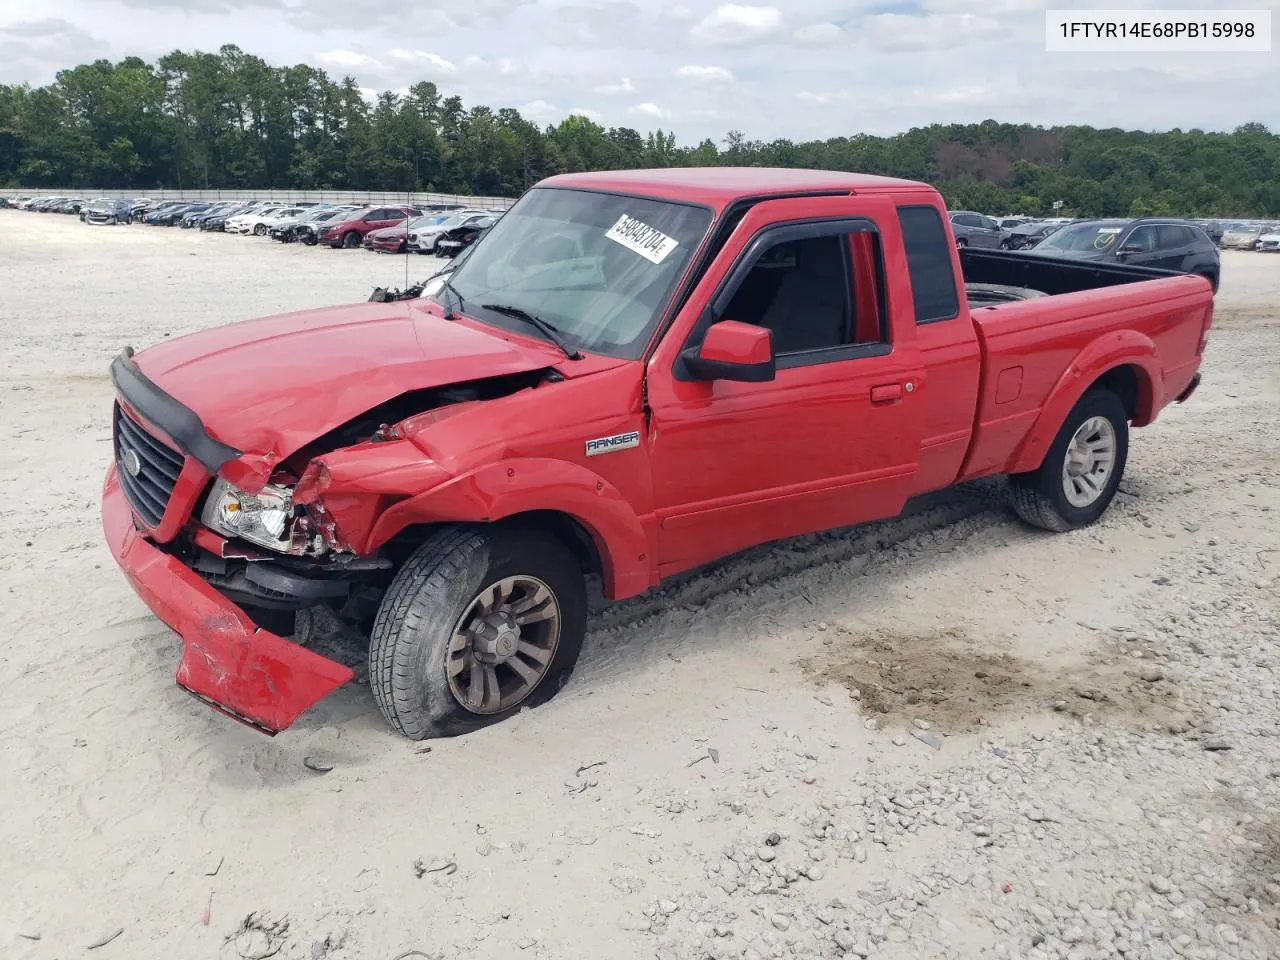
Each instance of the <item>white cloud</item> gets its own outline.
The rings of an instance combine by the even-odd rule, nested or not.
[[[436,68],[436,72],[449,75],[457,74],[458,68],[454,63],[436,54],[419,50],[412,51],[399,48],[395,48],[389,51],[390,57],[403,62],[426,63]]]
[[[801,27],[794,32],[793,37],[799,43],[807,45],[816,45],[832,43],[847,39],[847,35],[845,30],[833,23],[818,23]]]
[[[632,82],[628,77],[622,77],[620,82],[602,85],[595,88],[595,92],[606,95],[615,95],[635,92],[635,87]]]
[[[665,119],[669,113],[653,103],[646,102],[636,105],[629,109],[628,113],[634,116],[644,117],[651,119]]]
[[[735,79],[732,72],[722,67],[716,66],[703,66],[689,65],[680,67],[675,72],[676,76],[683,79],[712,82],[731,82]]]
[[[960,46],[996,36],[1001,32],[1001,23],[993,18],[969,14],[933,14],[921,17],[892,13],[869,16],[864,23],[863,39],[876,49],[888,51],[928,51]]]
[[[734,4],[723,4],[707,15],[693,26],[692,33],[694,37],[705,42],[721,45],[739,45],[763,40],[777,32],[782,22],[782,14],[777,8]]]
[[[381,64],[373,57],[353,51],[337,49],[316,54],[316,58],[323,63],[343,68],[368,67],[380,68]]]
[[[800,92],[795,96],[800,102],[820,106],[826,106],[836,103],[846,102],[850,100],[850,95],[844,91],[822,92],[813,92],[805,90]]]

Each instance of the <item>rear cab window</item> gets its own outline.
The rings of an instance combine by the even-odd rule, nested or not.
[[[957,318],[959,314],[959,297],[952,262],[951,244],[941,217],[936,208],[927,204],[898,206],[898,214],[907,260],[916,324],[924,324]]]

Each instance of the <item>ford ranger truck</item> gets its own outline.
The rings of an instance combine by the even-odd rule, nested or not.
[[[419,298],[312,310],[223,325],[115,358],[114,459],[104,483],[103,522],[110,549],[138,594],[183,640],[177,683],[215,708],[273,735],[349,679],[365,652],[338,661],[320,652],[310,625],[326,618],[366,644],[370,688],[391,728],[414,739],[464,733],[551,698],[569,675],[585,637],[588,577],[613,601],[638,595],[674,575],[760,543],[896,516],[911,497],[982,477],[1006,475],[1012,509],[1030,525],[1062,533],[1097,521],[1117,493],[1131,433],[1195,391],[1214,309],[1209,281],[1150,268],[1066,261],[956,247],[940,195],[924,183],[832,171],[704,168],[570,174],[541,181]]]

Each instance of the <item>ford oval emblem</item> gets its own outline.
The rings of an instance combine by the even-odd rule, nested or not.
[[[126,472],[132,477],[137,477],[140,473],[142,464],[138,455],[133,449],[126,448],[122,450],[121,458],[121,464]]]

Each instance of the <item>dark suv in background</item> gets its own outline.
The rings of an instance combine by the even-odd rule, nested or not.
[[[1205,276],[1216,294],[1220,276],[1220,258],[1218,248],[1202,229],[1186,220],[1145,218],[1079,220],[1063,226],[1030,249],[1027,254],[1088,261],[1115,262],[1164,269]]]
[[[972,246],[978,248],[1008,248],[1008,235],[993,218],[971,211],[948,211],[957,247]]]

